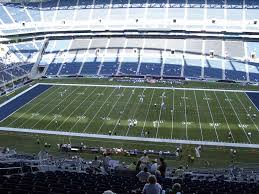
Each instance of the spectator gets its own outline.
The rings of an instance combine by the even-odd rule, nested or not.
[[[140,159],[141,163],[144,167],[148,165],[147,164],[149,163],[149,158],[145,152],[144,154]]]
[[[141,164],[141,161],[139,160],[136,165],[136,171],[139,172],[141,171],[141,166],[140,168]]]
[[[158,170],[155,171],[155,176],[157,180],[157,182],[161,183],[161,181],[162,183],[164,179],[161,175],[160,171]]]
[[[181,194],[182,193],[181,190],[181,185],[179,183],[175,183],[172,187],[172,189],[170,189],[165,193],[168,194]]]
[[[179,168],[175,171],[175,175],[179,177],[182,177],[184,172],[183,166],[179,166]]]
[[[103,165],[103,166],[106,171],[109,170],[109,163],[111,159],[110,155],[109,157],[108,154],[104,154]]]
[[[156,182],[158,181],[157,180],[155,176],[154,175],[150,175],[148,178],[148,183],[146,183],[143,189],[143,194],[161,194],[162,190],[162,188],[160,184]]]
[[[158,169],[160,172],[162,177],[165,177],[166,173],[166,170],[167,166],[165,160],[164,162],[164,158],[160,158],[160,164],[158,168]]]
[[[155,173],[158,167],[157,163],[157,159],[156,159],[152,161],[152,165],[151,166],[150,171],[153,175]]]
[[[144,170],[139,172],[136,176],[138,178],[140,182],[145,182],[146,183],[149,176],[151,175],[148,171],[147,167],[145,167]]]
[[[99,158],[96,156],[95,157],[95,158],[92,162],[91,166],[95,168],[99,168],[101,165],[101,161],[97,159]]]

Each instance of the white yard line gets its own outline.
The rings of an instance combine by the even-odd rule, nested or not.
[[[226,123],[230,133],[231,133],[232,138],[235,143],[235,140],[232,132],[230,128],[229,124],[225,115],[225,113],[218,98],[215,91],[214,90],[214,94],[216,98],[218,104],[221,110]]]
[[[121,98],[123,96],[119,96],[115,103],[113,105],[108,114],[108,115],[105,116],[108,117],[109,117],[112,112],[117,104]],[[98,135],[100,131],[105,123],[105,121],[103,121],[102,125],[100,127],[97,132]],[[122,92],[123,95],[125,91],[125,87]]]
[[[186,136],[187,141],[188,139],[188,132],[187,119],[187,111],[186,108],[187,110],[186,105],[186,101],[185,97],[186,99],[185,91],[184,89],[184,108],[185,118],[185,122]]]
[[[140,101],[138,101],[137,108],[136,106],[134,113],[132,118],[131,116],[131,119],[135,119],[135,115],[136,115],[138,108],[139,110]],[[129,126],[126,133],[126,137],[128,135],[130,128]],[[145,91],[145,90],[144,88],[141,95],[143,95]]]
[[[211,119],[213,123],[213,128],[214,126],[215,133],[217,137],[217,141],[219,142],[219,139],[215,124],[214,119],[212,115],[212,114],[211,110],[210,105],[207,98],[206,92],[204,91],[205,96],[207,103],[210,114]]]
[[[235,110],[230,100],[228,100],[229,104],[231,105],[232,109],[235,114],[237,119],[238,119],[240,125],[248,140],[251,145],[251,142],[242,124],[239,117],[238,116],[238,115]],[[224,93],[227,98],[228,99],[229,99],[225,91]]]
[[[130,96],[131,97],[129,97],[127,102],[124,107],[122,113],[123,111],[123,114],[126,109],[133,95],[133,93],[132,91]],[[118,124],[119,120],[121,120],[122,116],[124,115],[122,114],[120,114],[120,115],[117,122],[116,123],[112,131],[112,135],[113,134]]]
[[[238,100],[242,106],[243,108],[249,116],[250,119],[253,123],[258,132],[259,132],[258,126],[256,124],[253,119],[252,119],[250,114],[247,110],[245,106],[236,93],[235,94]]]
[[[150,109],[152,102],[155,90],[153,89],[152,95],[150,101],[146,115],[146,116],[143,126],[141,133],[142,134],[143,134],[146,124],[146,123],[148,116],[148,115],[150,111]]]
[[[203,134],[202,129],[200,116],[198,104],[195,89],[194,92],[196,107],[197,112],[199,123],[199,127],[200,127],[202,142],[204,138],[203,139]]]
[[[176,90],[180,90],[193,91],[193,90],[198,91],[210,91],[233,92],[250,92],[259,93],[259,91],[240,90],[232,90],[216,89],[212,89],[194,88],[184,88],[166,87],[159,87],[143,86],[133,85],[135,86],[117,85],[93,84],[74,84],[56,83],[41,83],[39,84],[48,85],[52,85],[75,86],[80,86],[97,87],[108,87],[113,88],[117,87],[126,88],[138,88],[155,89],[172,90],[172,89]]]
[[[72,132],[56,131],[44,130],[28,129],[14,128],[0,127],[0,131],[14,132],[23,133],[39,134],[50,135],[56,135],[67,136],[72,137],[70,136],[85,138],[97,138],[104,139],[123,140],[127,140],[145,142],[150,142],[155,143],[153,142],[166,143],[183,144],[194,145],[213,146],[226,147],[247,148],[254,148],[258,149],[259,148],[259,144],[236,143],[215,142],[205,141],[184,140],[174,139],[170,139],[152,138],[134,137],[122,136],[104,135],[96,134],[80,133]]]
[[[31,107],[20,115],[19,117],[15,119],[10,123],[6,126],[9,126],[15,122],[19,119],[24,115],[28,113],[28,112],[34,108],[39,104],[41,103],[47,98],[55,92],[57,91],[55,90],[59,90],[57,89],[59,88],[55,89],[51,92],[44,98],[40,101],[32,105],[34,106]],[[41,95],[45,92],[48,91],[47,89],[46,91],[44,91]],[[22,125],[20,127],[24,124],[22,122]],[[46,103],[45,107],[47,105]],[[16,112],[19,110],[15,111]],[[34,99],[36,99],[35,97]],[[30,102],[32,102],[31,100]],[[26,104],[28,104],[27,102]]]
[[[79,107],[81,107],[84,102],[94,93],[97,88],[98,87],[94,88],[92,92],[75,108],[77,109],[74,109],[71,113],[61,124],[58,128],[60,129],[63,124],[77,111]],[[85,89],[84,92],[86,91]]]
[[[73,104],[74,101],[78,98],[79,98],[80,95],[78,95],[72,100],[71,98],[71,100],[68,104],[67,106],[66,104],[66,107],[62,109],[62,110],[57,113],[60,115],[62,115],[63,112],[68,109],[71,104]],[[48,124],[43,127],[43,129],[47,129],[48,127],[56,118],[53,116],[53,118]],[[83,92],[84,92],[89,88],[86,87]]]
[[[106,99],[102,105],[95,114],[91,120],[85,128],[84,127],[83,133],[85,133],[85,132],[88,128],[92,122],[98,114],[102,109],[103,107],[112,95],[116,89],[115,87],[114,89]]]
[[[34,127],[40,122],[47,116],[57,107],[61,104],[66,100],[68,99],[68,96],[69,98],[72,94],[73,96],[73,93],[78,89],[74,89],[72,92],[61,100],[60,100],[58,104],[51,109],[49,110],[51,111],[49,111],[39,120],[32,126],[32,128],[36,128]]]
[[[171,128],[171,139],[173,139],[173,133],[174,123],[173,118],[174,120],[174,116],[175,104],[174,106],[175,100],[174,101],[175,97],[175,92],[176,92],[174,89],[173,94],[173,110],[171,110],[171,117],[172,121],[171,126],[172,130]]]
[[[158,121],[157,129],[155,130],[157,130],[156,133],[156,139],[158,136],[158,132],[160,124],[162,111],[162,107],[160,104],[160,109]],[[161,99],[161,105],[164,101],[162,97],[161,96],[162,101]],[[163,89],[163,91],[164,91],[164,90]]]
[[[90,105],[90,107],[89,105],[85,111],[82,116],[85,116],[88,111],[95,103],[99,98],[100,97],[96,97],[94,101],[92,101],[92,103]],[[69,131],[70,132],[74,129],[77,124],[82,118],[79,118],[74,124]],[[102,91],[105,92],[107,88],[107,87]]]

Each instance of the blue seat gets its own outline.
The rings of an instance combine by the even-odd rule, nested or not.
[[[5,3],[5,6],[8,11],[12,17],[15,21],[16,22],[18,23],[23,22],[31,22],[31,20],[27,13],[26,12],[23,6],[20,4],[7,3],[6,5]]]
[[[222,78],[222,72],[223,74],[222,67],[222,60],[214,59],[216,60],[212,59],[214,60],[210,59],[208,59],[205,61],[204,70],[204,78],[208,78],[217,79],[221,80]]]
[[[85,62],[83,65],[82,69],[80,74],[83,75],[97,75],[99,68],[101,64],[101,62]]]
[[[63,64],[62,68],[59,74],[60,75],[75,75],[79,73],[80,68],[82,64],[81,62],[70,62],[72,63],[67,63]]]
[[[102,65],[102,67],[100,71],[100,75],[112,75],[116,74],[117,71],[119,66],[119,62],[103,62]]]
[[[60,63],[52,63],[51,65],[50,63],[46,72],[46,75],[57,75],[58,72],[62,64]]]
[[[3,22],[7,24],[13,23],[11,19],[6,12],[3,7],[4,6],[0,4],[0,17]]]
[[[136,75],[137,70],[138,66],[138,62],[123,62],[121,63],[120,74],[125,75]]]
[[[139,75],[149,75],[160,76],[161,72],[161,65],[162,67],[161,63],[148,63],[144,62],[146,63],[141,63],[140,69],[139,71]]]
[[[184,70],[184,77],[190,77],[197,78],[201,77],[202,61],[201,59],[189,59],[187,58],[183,61],[185,61]]]
[[[175,64],[164,64],[164,70],[163,75],[166,76],[170,76],[168,77],[173,76],[179,77],[181,76],[182,66],[183,65]]]

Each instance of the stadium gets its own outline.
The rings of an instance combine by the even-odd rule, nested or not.
[[[47,194],[92,194],[113,193],[122,194],[139,193],[150,194],[171,193],[194,194],[259,194],[259,2],[251,0],[6,0],[0,0],[0,194]]]

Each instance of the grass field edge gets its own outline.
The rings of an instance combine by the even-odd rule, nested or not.
[[[186,140],[174,139],[151,138],[136,137],[130,136],[124,136],[104,135],[99,134],[83,133],[72,132],[60,131],[44,130],[30,129],[16,128],[4,127],[0,127],[0,131],[7,132],[29,133],[35,134],[54,135],[67,136],[71,137],[91,138],[108,139],[119,140],[134,141],[147,142],[164,143],[183,144],[196,145],[211,146],[226,147],[247,148],[253,148],[257,149],[259,148],[259,144],[236,143],[219,142],[207,141]]]
[[[108,87],[112,88],[116,87],[123,88],[135,88],[152,89],[156,89],[173,90],[177,90],[196,91],[209,91],[228,92],[234,92],[243,93],[250,92],[259,93],[259,89],[258,91],[244,90],[237,90],[223,89],[219,89],[209,88],[211,89],[205,88],[183,88],[173,87],[164,86],[166,87],[158,86],[150,86],[132,85],[121,85],[103,84],[86,84],[68,83],[56,83],[55,83],[42,82],[37,84],[40,84],[45,85],[64,86],[69,86],[94,87]]]

